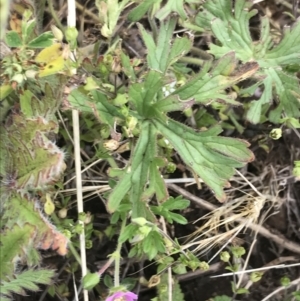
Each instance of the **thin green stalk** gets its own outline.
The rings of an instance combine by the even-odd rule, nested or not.
[[[118,168],[118,166],[113,158],[108,158],[106,159],[109,164],[112,168]]]
[[[48,5],[50,10],[50,12],[58,28],[64,33],[65,31],[65,29],[58,17],[56,12],[54,8],[53,1],[51,0],[46,0],[48,1]]]
[[[116,251],[113,253],[112,258],[113,256],[115,261],[114,278],[114,286],[116,287],[120,286],[120,266],[121,252],[122,244],[119,240]],[[125,228],[127,220],[125,216],[122,222],[120,232],[120,237],[123,232]]]

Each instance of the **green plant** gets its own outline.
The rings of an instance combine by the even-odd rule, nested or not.
[[[217,57],[221,57],[233,51],[238,59],[243,62],[257,62],[259,69],[255,76],[256,81],[252,86],[245,88],[240,91],[241,96],[246,96],[253,95],[256,89],[261,89],[262,93],[259,99],[252,101],[247,111],[247,119],[253,123],[258,123],[267,119],[274,123],[282,123],[282,117],[295,121],[300,117],[298,97],[300,92],[298,80],[294,72],[299,69],[299,36],[300,24],[298,20],[291,28],[287,28],[279,44],[275,45],[270,33],[270,23],[267,16],[261,18],[260,39],[254,42],[251,36],[249,26],[249,20],[257,14],[257,10],[251,8],[252,4],[244,0],[239,0],[235,2],[233,13],[231,1],[219,0],[216,1],[208,1],[203,5],[204,11],[198,14],[195,19],[195,24],[203,30],[211,30],[214,35],[220,43],[219,45],[211,43],[209,52]],[[276,108],[271,110],[270,109],[272,102],[276,103]]]
[[[22,36],[14,31],[7,32],[6,41],[10,47],[17,47],[20,52],[13,53],[4,58],[2,67],[4,72],[2,76],[4,83],[1,88],[6,88],[5,101],[9,102],[17,97],[21,98],[18,105],[10,116],[2,115],[2,120],[5,119],[5,125],[1,126],[1,136],[0,155],[1,159],[0,174],[2,179],[1,192],[1,219],[0,258],[1,298],[7,300],[11,298],[11,293],[25,294],[25,289],[37,291],[37,284],[49,284],[54,275],[54,271],[39,267],[41,259],[37,249],[52,249],[63,255],[67,255],[67,248],[68,238],[58,231],[48,219],[45,213],[51,214],[52,201],[45,192],[51,190],[55,182],[63,173],[65,166],[64,160],[65,154],[47,137],[52,133],[57,133],[58,125],[55,114],[61,102],[63,89],[64,77],[56,74],[36,82],[33,75],[40,71],[38,65],[28,62],[33,59],[34,53],[31,49],[47,47],[53,43],[53,35],[49,32],[36,37],[33,33],[36,21],[30,18],[31,14],[26,11],[22,24]],[[17,268],[19,262],[26,263],[29,269],[20,273]],[[41,200],[46,194],[47,201],[43,207]],[[49,82],[54,87],[50,88]]]
[[[85,131],[81,137],[82,146],[93,145],[95,152],[93,157],[86,161],[105,160],[110,166],[108,171],[110,191],[105,194],[107,210],[111,215],[111,227],[105,231],[111,236],[120,228],[116,251],[112,253],[105,266],[96,273],[88,273],[83,280],[83,288],[89,290],[98,286],[101,275],[115,261],[114,281],[104,280],[110,290],[111,297],[132,289],[120,280],[119,268],[123,243],[130,242],[129,257],[145,258],[157,261],[157,278],[162,274],[162,282],[158,286],[158,300],[166,300],[168,280],[164,271],[181,274],[190,269],[207,269],[208,265],[169,236],[159,225],[158,221],[183,224],[189,221],[179,212],[189,207],[189,201],[181,197],[170,197],[165,180],[176,168],[173,155],[179,155],[189,171],[208,186],[220,202],[227,200],[224,188],[230,187],[230,180],[236,170],[255,159],[247,141],[220,136],[223,129],[234,129],[243,134],[242,117],[235,113],[234,106],[242,106],[248,121],[254,124],[269,121],[279,125],[269,133],[274,140],[281,137],[283,127],[299,128],[299,85],[296,73],[299,68],[299,22],[285,32],[283,39],[276,46],[271,37],[268,17],[261,18],[260,40],[254,41],[250,34],[249,21],[256,13],[249,1],[236,0],[233,8],[228,0],[208,0],[202,5],[189,1],[171,1],[149,0],[140,2],[128,13],[128,20],[136,22],[146,15],[153,33],[148,32],[144,23],[137,26],[147,50],[146,58],[130,58],[115,39],[118,23],[123,10],[131,1],[95,1],[98,8],[102,35],[107,38],[108,49],[104,54],[98,55],[99,42],[95,45],[93,55],[89,57],[77,50],[77,29],[71,28],[35,34],[35,26],[40,31],[45,1],[34,2],[36,21],[28,10],[24,13],[20,33],[13,29],[6,33],[6,44],[16,50],[3,58],[1,66],[3,84],[0,88],[0,98],[3,109],[0,115],[1,126],[0,173],[2,179],[1,194],[1,242],[0,263],[4,268],[1,275],[2,298],[10,298],[12,292],[23,293],[24,289],[37,290],[36,284],[48,284],[54,272],[44,269],[32,269],[41,262],[37,249],[55,249],[62,255],[67,254],[67,242],[85,229],[87,245],[92,248],[93,224],[81,222],[93,217],[83,213],[76,222],[68,218],[69,198],[64,196],[54,203],[50,195],[62,186],[58,179],[64,175],[65,153],[50,140],[50,136],[59,132],[68,141],[67,129],[59,129],[56,115],[64,97],[64,109],[76,109],[82,113],[81,126]],[[187,56],[193,49],[193,36],[189,34],[173,35],[178,25],[200,32],[211,32],[216,39],[210,44],[208,53],[202,53],[204,61]],[[246,212],[244,207],[235,214],[236,222],[241,217],[257,220],[263,200],[256,211],[252,207]],[[227,237],[228,233],[205,240],[194,251],[209,250],[213,245]],[[175,111],[195,119],[193,124],[186,125],[171,117]],[[219,216],[222,225],[227,225],[225,215],[240,204],[225,204]],[[115,153],[123,148],[131,153],[122,166],[115,159]],[[51,215],[57,205],[59,219],[54,218],[62,233],[54,227],[45,214]],[[79,79],[78,85],[68,93],[64,89],[67,80]],[[19,259],[27,264],[30,270],[19,273],[16,268]],[[260,98],[244,104],[242,97],[252,97],[257,90],[261,93]],[[184,300],[175,280],[174,299]],[[199,12],[193,20],[185,7],[194,8]],[[206,110],[208,105],[217,112],[220,122]],[[241,248],[232,248],[231,252],[238,259],[241,255]],[[233,283],[233,292],[237,294],[247,292]],[[201,67],[199,72],[190,68],[186,63],[195,63]],[[44,277],[35,282],[32,274],[44,272]],[[209,221],[200,231],[215,229]],[[228,268],[235,273],[239,267],[232,263]],[[222,253],[222,260],[229,262],[228,253]],[[74,60],[68,59],[74,49],[77,54]],[[76,258],[76,242],[70,246]],[[214,300],[226,300],[227,296],[219,296]],[[69,143],[67,151],[71,154],[73,146]],[[69,44],[62,44],[63,34]],[[299,174],[296,160],[294,174]],[[152,21],[154,16],[159,20],[159,25]],[[74,68],[78,69],[78,78],[74,76]],[[66,284],[58,289],[67,290]],[[231,231],[241,231],[240,226]],[[38,55],[36,49],[43,49]]]

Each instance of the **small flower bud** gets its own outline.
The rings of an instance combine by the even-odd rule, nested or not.
[[[58,211],[58,216],[63,219],[66,218],[68,210],[66,209],[68,208],[63,208]]]
[[[54,36],[58,42],[62,42],[63,38],[63,33],[59,28],[54,25],[51,25],[51,30]]]

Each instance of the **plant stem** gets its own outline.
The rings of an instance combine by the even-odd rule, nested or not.
[[[34,7],[34,13],[36,18],[37,24],[37,31],[39,35],[43,32],[43,24],[45,8],[46,0],[33,0],[32,3]]]
[[[117,248],[116,250],[113,255],[113,256],[115,260],[114,278],[114,286],[116,287],[120,286],[120,266],[121,252],[122,244],[119,240],[118,242]],[[120,231],[120,235],[119,238],[121,236],[125,228],[127,220],[125,216],[122,222]]]
[[[52,0],[48,0],[48,5],[52,16],[58,28],[64,33],[65,31],[65,29],[58,17],[54,8]]]
[[[191,64],[202,66],[204,62],[204,60],[196,58],[190,57],[183,57],[179,59],[178,62],[186,63]]]
[[[109,164],[112,168],[118,168],[118,166],[113,158],[108,158],[106,159]]]
[[[213,58],[213,56],[206,51],[201,49],[197,47],[192,47],[191,49],[191,53],[193,53],[198,56],[199,56],[200,59],[207,60],[212,60]]]

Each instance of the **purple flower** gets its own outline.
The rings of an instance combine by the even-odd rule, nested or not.
[[[116,292],[105,300],[106,301],[133,301],[138,300],[138,296],[135,294],[131,292]]]

